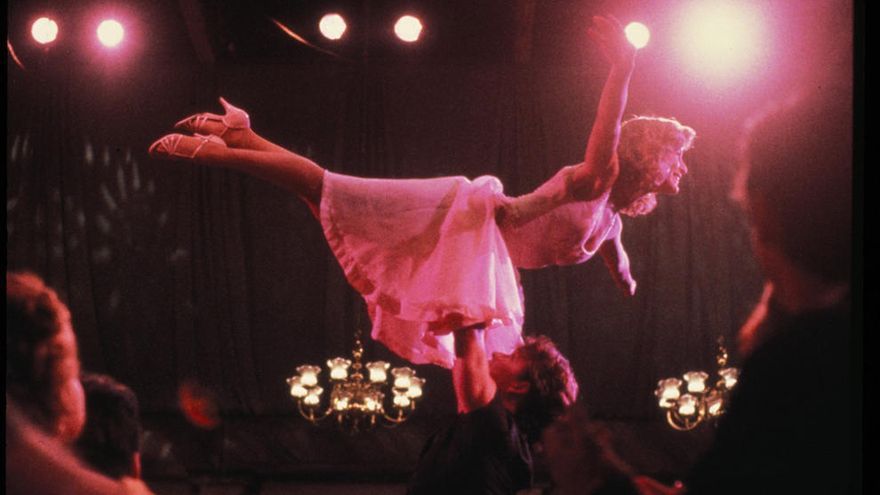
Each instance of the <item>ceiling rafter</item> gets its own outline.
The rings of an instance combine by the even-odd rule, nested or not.
[[[181,13],[186,25],[188,35],[199,62],[206,67],[213,66],[216,59],[215,55],[208,37],[207,26],[203,9],[198,0],[178,0],[178,5]]]

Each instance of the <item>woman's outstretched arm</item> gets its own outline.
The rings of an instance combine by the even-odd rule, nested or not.
[[[573,199],[588,201],[598,198],[612,187],[618,175],[618,165],[615,155],[620,133],[622,115],[626,106],[629,82],[634,67],[635,49],[627,40],[624,32],[617,20],[612,17],[595,17],[588,34],[600,47],[605,57],[611,64],[611,69],[602,92],[596,117],[587,144],[584,162],[568,170],[564,189],[553,187],[551,195],[536,192],[522,196],[498,209],[496,219],[499,225],[517,226],[524,224],[556,206],[559,202]]]
[[[637,284],[632,276],[631,272],[629,259],[622,242],[622,225],[619,217],[615,217],[615,224],[608,236],[599,249],[600,254],[607,267],[612,278],[618,287],[628,296],[634,296]]]
[[[617,177],[618,167],[615,155],[619,140],[622,116],[627,102],[628,88],[635,61],[635,48],[626,38],[623,28],[614,17],[593,17],[593,24],[588,34],[599,46],[604,56],[611,64],[611,69],[602,92],[596,117],[587,144],[584,163],[577,167],[572,174],[572,190],[579,199],[587,200],[594,199],[610,189]]]

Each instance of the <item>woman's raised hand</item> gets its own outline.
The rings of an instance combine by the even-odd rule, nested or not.
[[[634,63],[636,49],[627,39],[623,28],[617,19],[610,15],[608,16],[595,16],[592,18],[593,24],[588,30],[588,34],[592,40],[598,44],[606,60],[613,65],[630,66]]]

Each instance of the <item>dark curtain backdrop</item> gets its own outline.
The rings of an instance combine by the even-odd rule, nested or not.
[[[101,60],[48,68],[7,66],[7,269],[32,269],[59,290],[71,308],[85,369],[112,374],[138,392],[146,420],[145,461],[148,476],[237,475],[406,478],[428,433],[455,412],[449,372],[426,365],[416,370],[429,381],[415,418],[398,428],[349,436],[330,427],[314,428],[298,416],[284,381],[298,365],[349,353],[355,327],[370,331],[361,301],[348,286],[312,215],[296,197],[250,177],[230,171],[150,160],[146,149],[179,119],[196,111],[219,111],[218,94],[249,111],[255,130],[335,171],[363,176],[406,177],[497,175],[511,195],[527,193],[564,165],[580,161],[607,68],[604,63],[539,68],[529,64],[350,64],[338,61],[309,65],[219,63],[209,70],[181,62],[115,70]],[[690,172],[678,197],[664,197],[654,215],[625,221],[624,237],[639,286],[635,298],[621,297],[601,261],[523,273],[527,312],[526,333],[550,335],[572,361],[582,387],[582,397],[596,417],[611,425],[626,456],[648,473],[678,473],[691,462],[711,430],[680,434],[666,427],[653,395],[657,380],[693,369],[714,370],[715,340],[722,335],[730,343],[760,291],[760,276],[750,252],[743,215],[729,198],[738,115],[724,121],[703,111],[675,111],[681,94],[662,101],[650,96],[653,81],[636,73],[628,112],[674,115],[698,129],[697,147],[687,155]],[[201,429],[187,423],[179,412],[177,390],[182,383],[195,384],[215,401],[223,422],[215,429]],[[367,358],[402,362],[379,345],[367,341]]]

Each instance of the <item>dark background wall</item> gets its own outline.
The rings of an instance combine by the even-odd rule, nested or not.
[[[314,428],[299,416],[283,382],[298,365],[349,353],[355,328],[370,331],[360,300],[347,285],[312,216],[298,199],[268,184],[234,172],[150,160],[145,150],[180,118],[198,111],[219,111],[218,94],[249,111],[255,130],[335,171],[377,177],[499,176],[511,196],[528,192],[564,165],[580,161],[607,67],[584,33],[591,15],[606,12],[656,25],[655,41],[639,54],[627,114],[673,115],[699,132],[695,148],[686,155],[690,172],[678,197],[662,199],[654,215],[626,221],[625,236],[639,290],[633,299],[620,296],[600,261],[522,273],[527,307],[526,334],[549,334],[571,359],[592,414],[609,424],[624,455],[642,471],[669,478],[682,474],[711,436],[711,428],[683,434],[666,427],[652,393],[658,379],[696,368],[711,370],[718,336],[731,343],[760,292],[761,278],[749,249],[744,216],[729,196],[735,165],[736,138],[746,116],[793,85],[834,76],[846,81],[852,29],[850,3],[823,1],[760,2],[777,30],[765,48],[769,61],[737,85],[711,84],[690,73],[663,36],[688,2],[502,2],[410,2],[432,23],[423,45],[400,48],[381,29],[401,2],[204,2],[200,1],[126,2],[124,12],[132,20],[129,49],[99,54],[83,34],[70,36],[48,49],[33,48],[20,28],[44,3],[18,2],[8,8],[11,43],[19,60],[7,55],[7,269],[36,271],[60,291],[72,310],[84,368],[112,374],[138,392],[147,429],[144,447],[146,477],[163,487],[232,485],[271,494],[294,482],[302,494],[314,483],[334,483],[341,494],[353,483],[382,494],[406,479],[429,432],[455,412],[450,377],[438,367],[417,366],[429,383],[416,415],[401,427],[349,436],[328,426]],[[321,44],[339,56],[316,51],[289,39],[267,19],[275,17],[319,44],[311,26],[324,5],[334,5],[372,27],[354,26],[349,44]],[[197,428],[180,414],[178,393],[183,384],[196,387],[219,411],[219,427]],[[54,9],[83,24],[98,3],[61,1]],[[379,345],[367,341],[367,358],[403,363]]]

